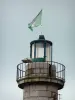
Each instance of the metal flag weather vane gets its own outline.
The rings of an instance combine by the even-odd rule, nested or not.
[[[37,26],[41,25],[42,13],[42,9],[38,14],[33,20],[31,20],[33,21],[28,24],[28,27],[32,32],[34,27],[39,27]]]

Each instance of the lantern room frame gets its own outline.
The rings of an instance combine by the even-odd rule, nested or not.
[[[49,55],[51,58],[50,57],[51,60],[49,61],[52,61],[52,47],[52,42],[48,40],[45,40],[45,39],[44,35],[39,35],[39,39],[37,40],[31,41],[30,46],[30,58],[35,58],[33,60],[34,62],[38,62],[39,60],[37,59],[40,59],[41,62],[45,62],[46,60],[46,48],[47,42],[49,44],[51,48],[51,53],[50,51],[51,55]],[[36,55],[36,45],[37,43],[41,44],[42,43],[43,44],[44,52],[44,57],[43,58],[37,58]],[[32,57],[32,46],[34,43],[34,57]]]

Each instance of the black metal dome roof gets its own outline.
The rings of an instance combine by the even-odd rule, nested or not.
[[[52,47],[52,42],[48,40],[45,40],[45,39],[44,35],[39,35],[39,39],[38,40],[34,40],[30,42],[31,45],[35,43],[42,43],[40,42],[44,43],[42,42],[49,43]]]

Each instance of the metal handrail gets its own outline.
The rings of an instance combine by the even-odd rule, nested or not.
[[[65,82],[65,66],[63,64],[53,61],[46,61],[46,63],[50,64],[55,65],[56,70],[55,75],[56,73],[56,78],[63,79]],[[28,69],[25,69],[26,65],[26,63],[25,63],[21,63],[17,65],[17,78],[16,76],[17,79],[15,80],[18,80],[26,77],[26,75],[25,75]],[[39,64],[39,68],[36,68],[36,67],[34,69],[39,69],[41,72],[40,67],[40,62]],[[35,66],[36,66],[36,63],[38,62],[35,62]],[[37,73],[33,73],[36,75],[37,75]],[[43,69],[45,69],[44,67],[43,65]],[[33,63],[34,62],[31,63],[32,65]],[[31,64],[29,63],[27,63],[27,64]],[[49,69],[47,68],[46,68],[47,70]],[[47,71],[46,75],[48,73]],[[42,77],[40,76],[39,76],[40,78]],[[41,73],[44,74],[46,73]],[[43,63],[45,63],[44,61]],[[23,68],[24,66],[24,70]],[[32,69],[34,68],[30,68]],[[22,67],[22,68],[21,69],[21,67]],[[43,70],[43,71],[44,71],[45,70]],[[24,74],[24,75],[23,76],[23,74]]]
[[[53,61],[45,61],[47,62],[51,62],[59,64],[65,67],[63,64]],[[19,63],[17,66],[21,65],[19,64],[25,64],[23,63]],[[33,63],[33,62],[32,61],[32,63]],[[35,63],[36,63],[36,62],[35,61]]]

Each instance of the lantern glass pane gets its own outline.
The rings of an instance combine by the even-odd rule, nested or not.
[[[44,56],[44,48],[43,43],[37,43],[36,46],[36,58],[43,58]]]
[[[32,58],[34,58],[34,43],[32,46]]]

